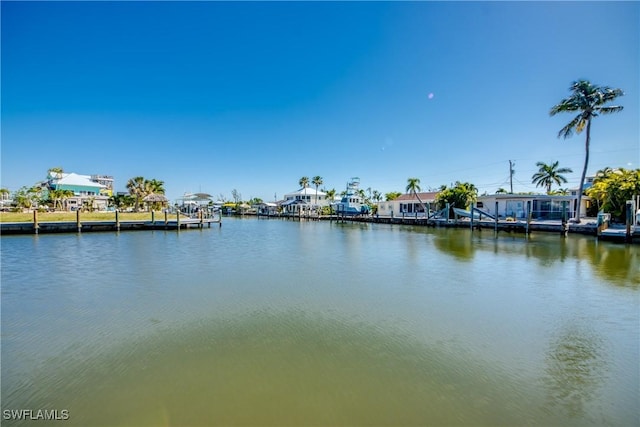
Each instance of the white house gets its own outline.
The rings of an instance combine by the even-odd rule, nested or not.
[[[489,195],[479,196],[476,205],[477,208],[492,215],[496,215],[496,202],[498,217],[503,219],[510,217],[516,219],[526,219],[528,206],[529,203],[533,220],[555,219],[554,220],[562,219],[563,205],[566,206],[567,214],[567,218],[574,218],[577,206],[577,195],[528,195],[506,194]],[[591,200],[587,196],[583,196],[582,200],[581,217],[586,216],[586,210],[590,206]]]
[[[84,203],[91,203],[93,208],[103,210],[107,208],[109,197],[112,193],[113,177],[94,175],[93,176],[76,174],[77,173],[61,173],[49,172],[48,179],[48,184],[51,189],[56,190],[70,190],[75,194],[64,202],[68,208],[73,210],[81,208]]]
[[[428,206],[429,211],[432,212],[436,209],[436,200],[437,192],[419,192],[416,197],[413,193],[402,195],[395,199],[390,201],[377,202],[378,209],[377,214],[380,216],[399,217],[403,216],[422,217],[426,216],[425,206]]]
[[[330,201],[327,198],[326,193],[319,190],[317,192],[314,188],[308,187],[304,187],[292,193],[285,194],[284,201],[280,204],[284,212],[292,214],[302,211],[316,210],[317,208],[321,208],[329,205]]]

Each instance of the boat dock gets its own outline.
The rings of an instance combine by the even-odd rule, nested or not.
[[[120,221],[116,215],[116,220],[98,221],[61,221],[41,222],[37,221],[25,222],[0,222],[0,234],[4,235],[19,234],[65,233],[137,231],[146,230],[172,230],[201,229],[205,227],[210,228],[212,224],[217,224],[220,228],[222,225],[222,217],[205,217],[201,215],[197,217],[184,217],[176,215],[176,219],[169,220],[168,218],[161,220],[132,220]]]
[[[535,221],[477,220],[472,221],[468,218],[460,219],[437,219],[411,216],[399,217],[351,216],[338,219],[342,221],[421,226],[434,227],[469,228],[476,230],[490,229],[496,232],[519,233],[528,234],[535,232],[556,233],[564,237],[569,233],[595,236],[600,240],[633,243],[640,243],[640,226],[631,226],[629,230],[624,226],[609,226],[605,228],[599,228],[596,222],[570,223],[563,223],[559,220],[555,221]],[[322,217],[320,219],[331,219]]]

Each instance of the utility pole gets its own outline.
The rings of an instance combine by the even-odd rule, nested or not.
[[[514,171],[513,167],[515,164],[515,162],[510,160],[509,159],[510,171],[509,175],[510,179],[510,194],[513,194],[513,175],[515,171]]]

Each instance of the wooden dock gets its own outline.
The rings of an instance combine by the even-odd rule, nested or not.
[[[411,216],[397,217],[353,216],[351,217],[337,218],[341,222],[357,222],[387,224],[407,225],[450,228],[464,228],[476,230],[488,229],[503,233],[515,233],[528,234],[535,232],[556,233],[561,236],[565,236],[569,233],[595,236],[600,240],[628,243],[640,243],[640,227],[632,227],[628,237],[625,227],[612,227],[599,231],[597,224],[592,222],[579,224],[569,223],[564,224],[560,221],[511,221],[501,220],[497,221],[491,220],[476,220],[472,222],[468,219],[427,219],[423,217],[416,217]],[[321,217],[327,220],[336,218]]]
[[[105,232],[157,230],[177,230],[211,228],[211,224],[217,224],[220,228],[222,224],[221,216],[217,218],[178,218],[171,220],[160,220],[148,221],[144,220],[122,221],[78,221],[36,222],[6,222],[0,223],[0,235],[25,234],[64,233]]]

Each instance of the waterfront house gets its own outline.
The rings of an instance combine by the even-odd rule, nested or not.
[[[263,202],[256,205],[255,206],[259,215],[263,215],[272,216],[277,214],[278,212],[278,204],[273,202]]]
[[[74,210],[82,208],[83,205],[90,204],[92,209],[103,210],[107,209],[109,197],[113,194],[113,178],[109,176],[99,175],[82,175],[74,173],[59,173],[50,171],[47,180],[48,187],[53,190],[68,190],[72,191],[74,195],[65,201],[67,209]]]
[[[426,214],[425,208],[428,206],[429,211],[432,212],[436,209],[436,197],[439,192],[420,192],[416,195],[412,193],[402,195],[395,199],[390,201],[383,201],[377,203],[378,208],[377,212],[379,216],[400,217],[404,216],[424,218]]]
[[[567,214],[567,218],[574,218],[577,206],[577,194],[565,195],[545,195],[541,194],[533,195],[505,194],[495,194],[479,196],[476,205],[477,208],[492,215],[496,215],[496,202],[497,204],[497,214],[500,219],[510,218],[517,219],[526,219],[528,202],[531,207],[532,219],[537,220],[558,220],[562,218],[563,205],[566,206]],[[587,196],[583,196],[582,203],[581,216],[586,216],[587,208],[590,207],[591,201]]]
[[[310,187],[305,187],[290,193],[284,195],[284,200],[281,204],[284,213],[291,214],[295,214],[312,210],[316,210],[325,206],[328,206],[331,201],[327,199],[326,193],[322,191],[314,189]]]

